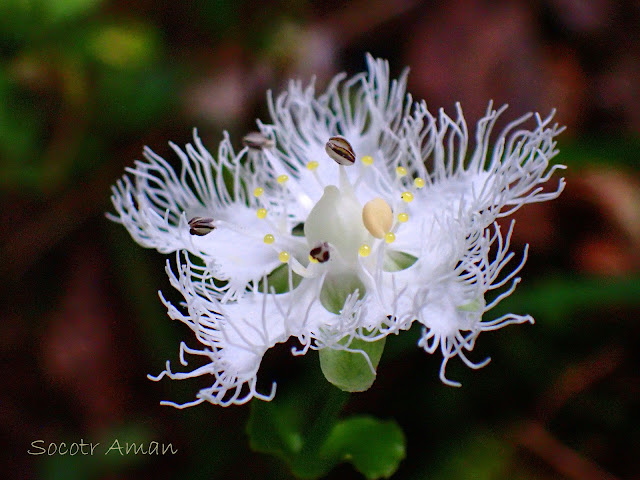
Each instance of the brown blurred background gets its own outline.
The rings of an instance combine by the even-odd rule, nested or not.
[[[384,355],[375,387],[350,399],[347,410],[396,419],[407,435],[408,455],[394,478],[640,479],[640,421],[640,177],[640,3],[633,1],[596,0],[480,1],[232,1],[4,0],[0,6],[0,227],[2,300],[0,328],[0,470],[7,479],[290,478],[278,460],[250,451],[245,428],[250,406],[223,408],[206,405],[184,411],[158,406],[159,399],[190,400],[201,385],[196,381],[151,383],[144,375],[161,371],[167,358],[176,363],[179,341],[192,339],[186,327],[170,322],[157,296],[157,289],[177,300],[164,274],[165,257],[137,246],[121,227],[106,220],[111,186],[147,145],[166,158],[172,157],[167,142],[186,143],[194,126],[213,152],[225,128],[237,144],[258,118],[267,121],[266,90],[280,91],[289,78],[316,79],[321,87],[337,72],[357,73],[365,69],[364,52],[388,59],[395,76],[410,66],[409,91],[415,99],[425,99],[433,112],[461,101],[469,126],[481,116],[489,100],[510,104],[509,119],[532,110],[544,114],[557,107],[557,121],[565,125],[557,161],[566,164],[567,189],[557,201],[525,207],[517,213],[514,250],[532,245],[522,284],[499,310],[534,314],[537,325],[512,327],[480,337],[473,359],[491,354],[493,363],[476,373],[452,364],[451,376],[463,381],[462,389],[450,389],[437,380],[439,361],[416,348],[419,330],[393,340]],[[29,456],[31,441],[110,443],[113,439],[172,443],[180,452],[172,456]],[[284,346],[267,357],[261,379],[266,386],[276,379],[284,390],[317,361],[291,357]],[[328,478],[359,478],[349,465],[334,470]]]

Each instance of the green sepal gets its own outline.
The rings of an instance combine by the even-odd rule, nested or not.
[[[350,273],[344,274],[329,274],[325,279],[322,286],[319,299],[324,308],[333,313],[338,314],[341,312],[348,297],[357,291],[359,299],[363,298],[366,291],[366,288],[358,276]]]
[[[417,261],[417,257],[404,252],[392,250],[389,249],[385,254],[383,265],[383,270],[386,272],[392,272],[401,271],[410,267]]]
[[[371,342],[358,339],[353,339],[349,345],[349,351],[324,348],[319,351],[321,369],[326,379],[341,390],[349,392],[362,392],[368,390],[375,380],[377,367],[384,350],[386,338]],[[364,354],[367,355],[374,369],[373,372]]]
[[[267,293],[270,293],[272,288],[275,294],[280,294],[290,292],[289,277],[289,268],[286,264],[282,264],[274,269],[267,277],[267,284],[268,288]],[[292,285],[294,290],[300,283],[303,278],[294,272],[291,272],[292,278]],[[258,287],[258,292],[265,292],[264,280],[260,280]]]

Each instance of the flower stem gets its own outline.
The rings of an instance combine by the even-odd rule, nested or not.
[[[327,438],[331,430],[334,426],[339,414],[349,399],[349,393],[343,391],[327,383],[327,390],[324,389],[319,392],[323,398],[323,405],[307,433],[303,447],[298,456],[304,458],[306,453],[317,452]]]

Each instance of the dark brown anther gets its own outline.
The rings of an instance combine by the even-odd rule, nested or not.
[[[325,242],[310,250],[310,257],[320,263],[324,263],[328,261],[330,257],[329,247],[328,243]]]
[[[331,137],[325,145],[325,150],[329,157],[331,158],[340,165],[348,166],[355,164],[355,154],[352,147],[348,141],[341,137]]]
[[[259,132],[251,132],[243,137],[242,141],[243,145],[251,149],[256,150],[261,150],[267,148],[272,148],[274,145],[274,141]]]
[[[215,229],[215,227],[213,224],[214,220],[213,218],[199,217],[195,217],[188,221],[190,228],[189,233],[192,235],[202,236],[206,235]]]

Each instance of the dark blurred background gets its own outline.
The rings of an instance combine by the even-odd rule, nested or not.
[[[640,3],[631,0],[445,1],[300,1],[2,0],[0,7],[0,280],[2,284],[0,319],[0,471],[6,479],[203,479],[288,478],[287,470],[276,459],[249,451],[245,428],[250,406],[223,408],[206,405],[183,411],[157,405],[160,399],[190,401],[201,384],[197,381],[152,383],[144,376],[162,371],[166,359],[177,362],[179,340],[194,341],[186,326],[170,322],[157,296],[157,289],[177,300],[164,273],[164,257],[135,245],[123,228],[106,220],[111,186],[147,145],[169,159],[168,140],[184,145],[195,125],[212,152],[227,128],[239,148],[241,135],[254,128],[255,117],[268,121],[265,90],[280,91],[289,78],[316,79],[321,87],[338,71],[362,72],[365,51],[388,59],[395,76],[410,65],[409,91],[435,110],[461,102],[470,127],[482,114],[489,100],[510,104],[509,119],[531,110],[546,114],[554,106],[567,130],[561,136],[558,162],[566,164],[567,189],[557,201],[524,207],[518,214],[513,248],[519,253],[528,241],[532,248],[519,290],[492,313],[532,313],[538,322],[481,335],[471,359],[492,355],[493,363],[478,372],[452,361],[448,374],[463,383],[461,390],[445,386],[438,381],[439,355],[429,356],[416,347],[419,329],[390,340],[372,390],[352,397],[346,410],[396,419],[407,435],[408,455],[394,479],[640,479],[640,211]],[[171,443],[180,453],[162,456],[34,456],[27,453],[33,441],[110,443],[114,440]],[[317,353],[293,359],[284,345],[268,354],[260,382],[278,381],[280,393],[295,387],[297,377],[317,368]],[[333,471],[329,478],[359,478],[347,464]]]

